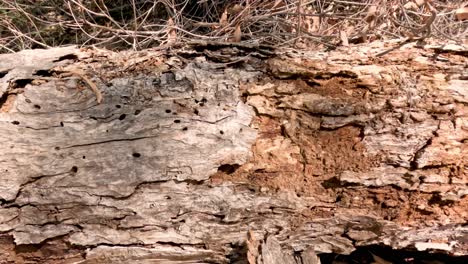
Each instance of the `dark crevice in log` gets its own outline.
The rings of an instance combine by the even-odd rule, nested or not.
[[[6,76],[9,72],[9,70],[3,70],[5,71],[0,71],[0,79]]]
[[[49,77],[53,76],[53,74],[54,72],[50,70],[39,70],[35,72],[34,75],[36,76],[45,77]]]
[[[239,164],[223,164],[219,166],[218,169],[219,172],[223,172],[229,174],[231,174],[235,172],[240,166]]]
[[[9,95],[9,94],[10,93],[7,92],[3,93],[0,97],[0,109],[2,109],[3,105],[7,102]]]
[[[31,84],[34,79],[16,79],[11,85],[11,89],[20,89],[26,87],[26,85]]]
[[[374,245],[372,246],[358,246],[354,252],[349,255],[332,254],[319,254],[320,259],[322,264],[347,263],[372,264],[373,263],[398,263],[417,264],[430,263],[463,264],[468,263],[468,257],[464,256],[452,256],[438,252],[423,252],[407,249],[395,250],[390,247],[381,245]]]
[[[52,61],[55,62],[60,62],[65,60],[69,60],[73,61],[78,60],[78,56],[74,54],[66,54],[68,55],[61,56],[55,60]]]

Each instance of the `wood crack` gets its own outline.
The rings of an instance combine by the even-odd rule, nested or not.
[[[130,138],[114,139],[97,142],[93,142],[89,143],[72,145],[64,147],[61,147],[61,149],[65,149],[76,148],[81,147],[98,145],[110,143],[115,142],[124,142],[128,141],[128,142],[140,140],[144,139],[157,138],[161,136],[159,135],[155,135],[153,136],[147,136]]]

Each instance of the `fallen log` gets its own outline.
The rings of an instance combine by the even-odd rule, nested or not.
[[[467,233],[468,85],[466,73],[466,48],[455,46],[417,46],[411,43],[381,57],[374,56],[389,48],[381,45],[355,46],[327,52],[274,51],[271,47],[195,43],[191,46],[172,51],[115,52],[70,47],[27,51],[0,56],[0,127],[2,151],[0,155],[0,259],[5,263],[107,263],[140,261],[146,263],[319,263],[319,257],[330,253],[348,255],[361,247],[380,245],[396,250],[410,250],[441,253],[459,258],[468,255]],[[78,69],[83,77],[65,73]]]

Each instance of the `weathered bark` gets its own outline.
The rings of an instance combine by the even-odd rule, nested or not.
[[[466,73],[466,50],[455,50],[451,47],[405,47],[379,58],[374,56],[386,48],[378,46],[363,46],[321,53],[275,53],[267,47],[224,46],[208,44],[168,53],[154,51],[117,53],[91,49],[60,48],[43,51],[30,51],[0,56],[0,131],[3,150],[0,154],[0,257],[5,263],[27,261],[42,263],[103,263],[138,261],[142,263],[224,263],[237,261],[255,263],[317,263],[316,254],[327,253],[349,254],[359,246],[384,244],[395,249],[435,250],[455,255],[468,255],[467,234],[468,83]],[[59,74],[81,69],[98,86],[104,101],[98,104],[94,93],[79,76],[65,77]]]

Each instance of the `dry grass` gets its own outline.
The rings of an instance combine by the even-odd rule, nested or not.
[[[433,37],[460,41],[466,38],[468,21],[456,21],[454,11],[463,5],[464,0],[388,0],[367,0],[363,1],[339,0],[240,0],[236,1],[220,0],[75,0],[0,0],[0,53],[12,52],[24,49],[55,46],[68,44],[91,45],[115,49],[143,49],[149,47],[165,47],[193,40],[234,41],[296,47],[297,48],[322,46],[333,47],[350,43],[368,42],[381,39]]]

